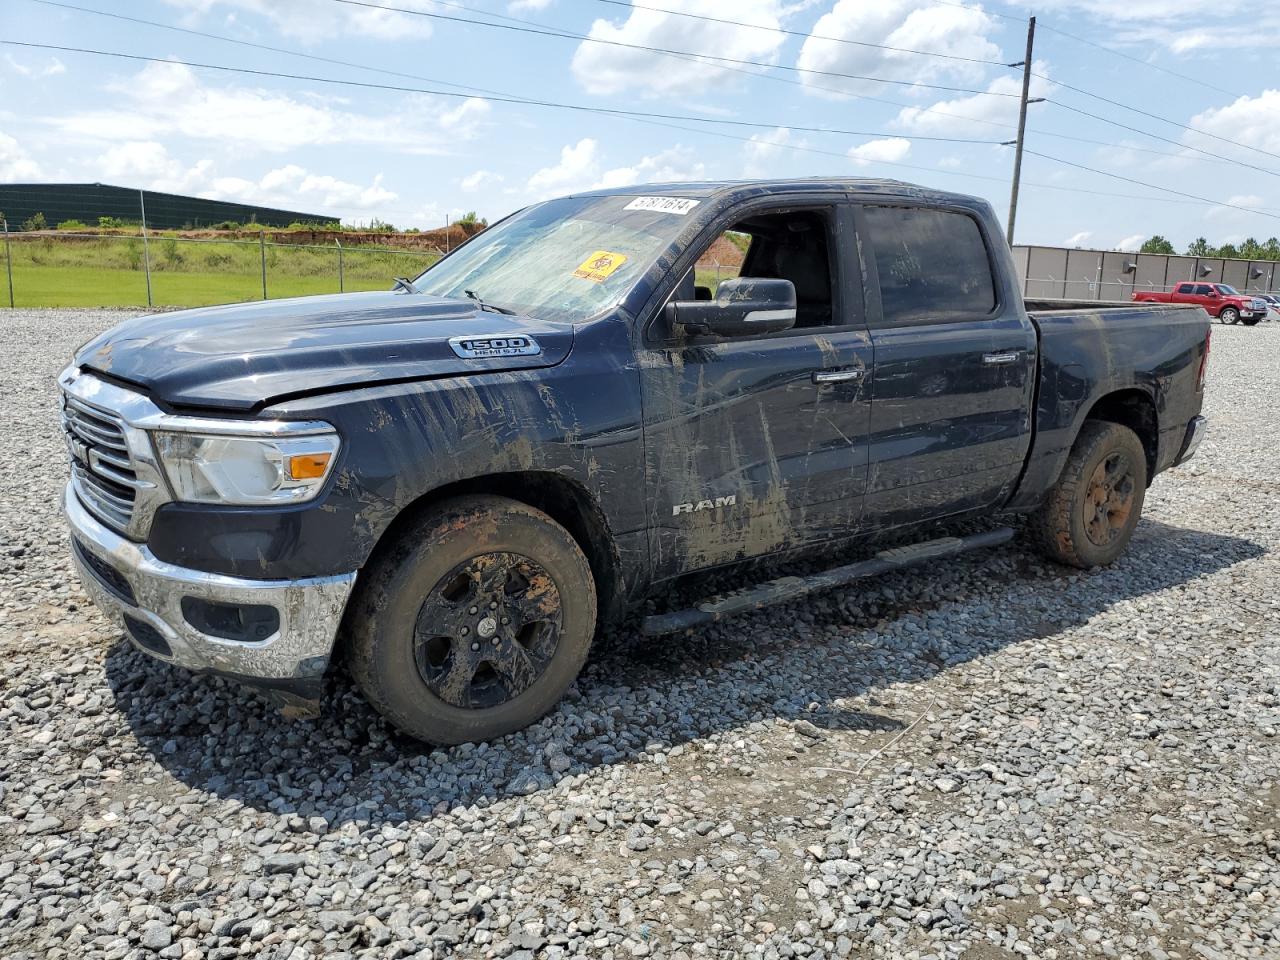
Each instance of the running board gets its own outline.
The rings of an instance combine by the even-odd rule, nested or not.
[[[869,559],[838,567],[807,577],[782,577],[726,595],[713,597],[687,609],[645,617],[640,625],[643,635],[656,636],[684,630],[847,584],[856,580],[907,567],[928,560],[952,556],[978,549],[1000,545],[1011,540],[1015,534],[1013,528],[1004,527],[963,537],[947,537],[880,551]]]

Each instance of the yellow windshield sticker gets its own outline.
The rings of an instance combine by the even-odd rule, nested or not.
[[[602,282],[618,269],[627,259],[627,255],[608,251],[598,250],[593,253],[573,272],[573,276],[598,283]]]

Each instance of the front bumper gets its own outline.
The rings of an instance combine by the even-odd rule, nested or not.
[[[251,580],[191,570],[158,560],[145,545],[127,540],[93,517],[83,506],[69,483],[63,495],[63,511],[71,531],[73,560],[85,588],[96,604],[121,624],[135,646],[153,657],[196,671],[228,676],[283,695],[278,697],[303,713],[318,694],[356,574],[291,580]],[[253,640],[231,640],[196,629],[183,611],[183,599],[236,607],[275,608],[279,622],[268,636]]]
[[[1202,416],[1195,416],[1188,424],[1183,444],[1178,456],[1173,465],[1177,466],[1189,460],[1195,453],[1203,440],[1207,430],[1208,423],[1206,418]]]

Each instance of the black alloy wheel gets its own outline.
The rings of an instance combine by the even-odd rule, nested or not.
[[[555,654],[561,632],[562,616],[560,594],[551,576],[536,560],[510,553],[491,553],[474,557],[458,565],[436,584],[419,610],[414,629],[415,663],[424,684],[444,702],[460,708],[481,709],[497,706],[523,693],[540,677]]]

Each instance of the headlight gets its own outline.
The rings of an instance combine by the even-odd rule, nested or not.
[[[258,437],[157,430],[153,435],[156,449],[177,499],[188,502],[250,505],[296,503],[310,500],[318,494],[333,466],[339,446],[337,433],[320,433],[297,437],[266,436]]]

